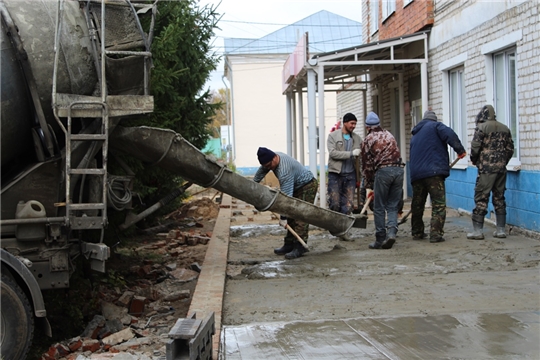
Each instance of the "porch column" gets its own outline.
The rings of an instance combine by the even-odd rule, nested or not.
[[[310,170],[316,178],[317,174],[317,146],[316,142],[317,138],[316,127],[316,90],[315,86],[316,82],[315,75],[315,71],[311,68],[307,68],[307,80],[308,102],[308,141],[309,163]]]
[[[422,112],[421,116],[423,119],[423,112],[424,112],[429,109],[428,108],[428,79],[427,62],[422,62],[420,63],[421,69],[421,85],[422,107]]]
[[[298,161],[303,165],[305,165],[305,153],[304,134],[304,130],[303,107],[303,94],[301,88],[297,93],[298,115],[298,136],[299,152],[299,156]]]
[[[292,92],[291,95],[291,103],[292,101],[291,108],[291,140],[292,154],[293,158],[298,159],[297,155],[298,153],[297,132],[297,123],[296,102],[296,98],[294,92]]]
[[[286,148],[287,154],[293,157],[292,147],[291,132],[291,127],[292,129],[291,122],[292,124],[291,117],[291,93],[287,91],[286,96]]]
[[[319,188],[320,208],[327,208],[326,191],[326,165],[325,167],[326,159],[325,151],[326,143],[325,117],[324,90],[324,66],[319,64],[318,73],[318,86],[319,114],[319,182]]]
[[[399,73],[398,76],[399,82],[398,87],[399,109],[399,116],[400,122],[399,120],[400,133],[399,131],[400,137],[400,143],[401,145],[400,150],[403,162],[406,163],[406,157],[407,149],[405,131],[410,129],[406,129],[405,120],[404,98],[403,73]],[[403,188],[403,195],[406,199],[408,196],[406,181],[404,181]]]

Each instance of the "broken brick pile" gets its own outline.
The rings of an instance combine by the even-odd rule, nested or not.
[[[136,285],[121,293],[118,289],[112,290],[104,286],[100,287],[101,315],[95,315],[81,335],[52,345],[46,353],[42,354],[41,360],[66,360],[109,359],[114,353],[126,352],[132,354],[134,359],[165,360],[165,344],[168,339],[167,335],[171,325],[179,318],[174,315],[175,311],[169,304],[176,301],[191,301],[191,290],[177,289],[183,284],[196,280],[201,270],[199,263],[192,263],[188,268],[178,268],[174,259],[184,252],[185,247],[208,243],[212,234],[208,232],[171,230],[167,234],[157,234],[164,239],[132,249],[136,252],[152,251],[159,254],[169,254],[170,262],[163,265],[146,261],[130,267],[130,272],[137,276]]]

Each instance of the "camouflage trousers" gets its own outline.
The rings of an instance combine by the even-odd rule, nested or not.
[[[473,211],[473,214],[484,216],[487,214],[488,205],[490,194],[492,194],[492,201],[496,214],[502,215],[506,215],[506,203],[505,199],[506,181],[507,174],[506,171],[502,173],[496,173],[478,174],[476,181],[474,199],[475,203],[475,207]]]
[[[328,184],[327,188],[328,200],[328,205],[329,209],[338,212],[345,214],[350,214],[354,208],[353,202],[356,184],[356,173],[340,174],[328,172]]]
[[[300,188],[294,191],[293,197],[307,202],[313,204],[317,193],[318,187],[318,182],[315,178],[314,180]],[[290,218],[287,219],[287,224],[307,243],[308,238],[308,234],[309,224],[308,223]],[[288,230],[284,240],[285,244],[289,243],[293,243],[297,242],[296,237]]]
[[[413,191],[413,196],[411,204],[411,223],[412,235],[422,237],[424,233],[424,229],[423,214],[428,193],[431,199],[432,207],[430,229],[430,239],[436,239],[442,237],[444,233],[444,228],[446,216],[446,204],[445,181],[444,177],[440,176],[436,176],[418,180],[412,183]]]

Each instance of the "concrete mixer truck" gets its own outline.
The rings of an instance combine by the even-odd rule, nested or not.
[[[344,234],[352,227],[365,227],[365,219],[342,215],[290,197],[238,175],[204,155],[179,134],[166,130],[146,127],[128,128],[130,116],[153,112],[153,98],[149,93],[153,17],[156,13],[155,3],[130,0],[0,0],[1,30],[1,247],[1,314],[0,345],[2,359],[24,359],[32,341],[35,325],[51,335],[42,290],[68,289],[75,259],[82,256],[94,270],[103,272],[111,251],[103,241],[108,222],[108,211],[120,211],[129,208],[129,201],[119,201],[118,191],[130,188],[132,177],[111,175],[107,168],[108,157],[116,151],[162,167],[204,187],[212,187],[252,204],[261,211],[269,210],[297,218],[326,229],[336,236]],[[143,28],[140,16],[149,16],[149,28]]]

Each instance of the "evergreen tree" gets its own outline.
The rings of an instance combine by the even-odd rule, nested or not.
[[[151,91],[154,98],[154,112],[129,123],[129,126],[149,126],[170,129],[180,134],[198,149],[202,149],[210,137],[212,130],[211,123],[216,111],[222,105],[211,102],[211,91],[203,87],[209,78],[211,71],[215,70],[220,58],[212,49],[210,44],[220,16],[216,11],[217,7],[209,5],[200,6],[198,0],[158,1],[157,13],[151,50],[153,65],[151,76]],[[184,181],[177,176],[157,167],[149,167],[133,159],[126,159],[135,173],[135,190],[143,200],[142,208],[150,206],[180,186]],[[170,211],[171,206],[162,208],[155,216]]]

